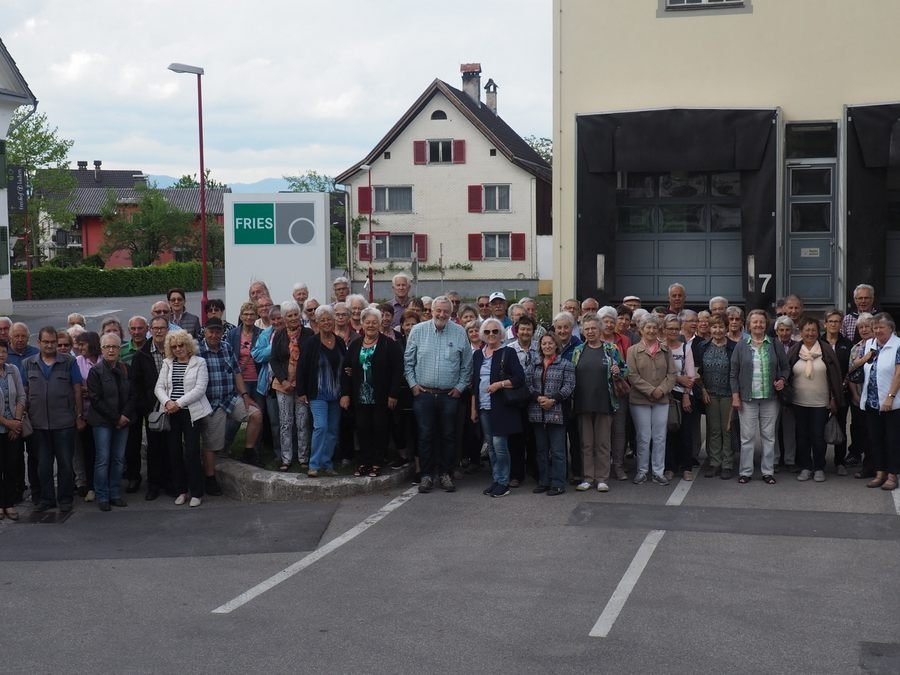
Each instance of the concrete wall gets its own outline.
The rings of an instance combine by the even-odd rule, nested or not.
[[[843,105],[900,100],[896,71],[900,58],[900,42],[895,35],[900,22],[900,2],[893,0],[749,0],[750,11],[739,13],[717,10],[659,12],[660,0],[554,0],[554,164],[553,220],[558,243],[555,259],[555,302],[574,294],[575,192],[575,119],[578,114],[653,108],[686,107],[782,107],[786,121],[841,119]]]
[[[458,263],[468,264],[467,234],[486,232],[521,232],[526,234],[526,261],[498,260],[472,261],[473,270],[446,270],[445,277],[460,280],[471,279],[536,278],[538,273],[535,251],[535,177],[509,162],[499,151],[492,157],[489,152],[494,147],[442,94],[437,94],[387,149],[391,154],[391,159],[378,158],[372,165],[372,186],[412,186],[413,212],[408,214],[373,213],[373,218],[378,221],[373,230],[428,235],[428,258],[422,265],[437,264],[442,243],[444,267]],[[464,164],[442,164],[416,165],[413,161],[413,140],[466,139],[466,160]],[[491,183],[510,184],[510,212],[468,214],[467,185]],[[349,183],[352,216],[359,216],[357,200],[358,187],[368,185],[368,174],[360,170]],[[420,279],[439,280],[439,272],[420,272]],[[430,120],[432,112],[439,109],[446,113],[447,120]],[[355,270],[355,280],[364,280],[367,272]],[[358,262],[355,249],[352,260],[366,269],[369,262]],[[396,261],[395,265],[408,266],[408,261]],[[377,262],[373,265],[378,268],[384,265]]]

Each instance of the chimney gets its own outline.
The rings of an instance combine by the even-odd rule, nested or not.
[[[486,105],[493,114],[497,115],[497,95],[498,85],[490,78],[484,88],[486,92]]]
[[[99,160],[94,160],[93,165],[94,163],[94,178],[96,182],[100,182],[100,178],[99,176],[102,162]]]
[[[460,71],[462,74],[462,86],[463,90],[476,104],[480,105],[480,94],[481,86],[480,81],[481,67],[481,63],[465,63],[460,65]]]
[[[79,161],[77,162],[78,170],[82,171],[86,171],[88,163],[87,161]]]

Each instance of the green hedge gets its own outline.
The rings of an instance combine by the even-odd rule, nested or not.
[[[180,287],[190,291],[201,290],[201,264],[197,262],[185,263],[174,263],[140,268],[123,268],[101,269],[86,267],[65,268],[47,267],[35,268],[31,273],[32,299],[37,300],[62,298],[136,296],[164,294],[169,288]],[[12,295],[14,301],[26,300],[26,270],[13,270],[12,275]],[[208,278],[212,279],[212,267],[208,266]]]

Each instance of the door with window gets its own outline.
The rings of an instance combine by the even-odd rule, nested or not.
[[[835,269],[837,165],[834,159],[806,160],[802,163],[788,164],[786,172],[786,190],[787,202],[785,215],[786,237],[785,255],[787,286],[788,291],[798,295],[808,304],[830,304],[834,302],[835,292]]]

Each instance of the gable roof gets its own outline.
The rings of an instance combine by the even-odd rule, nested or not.
[[[96,170],[92,168],[78,169],[68,169],[69,174],[74,178],[77,188],[133,188],[139,184],[146,185],[146,179],[140,170],[110,170],[101,168]]]
[[[29,104],[33,105],[38,102],[18,68],[16,63],[0,39],[0,100],[8,100],[23,105]]]
[[[536,151],[501,118],[493,112],[483,103],[476,102],[462,91],[453,87],[440,79],[435,79],[366,157],[335,178],[336,183],[344,183],[358,171],[363,164],[372,164],[422,110],[425,106],[436,94],[441,93],[511,162],[539,179],[547,182],[551,181],[552,171],[550,165],[538,155]]]
[[[140,201],[142,191],[133,187],[125,188],[92,188],[76,188],[71,191],[70,200],[65,207],[75,216],[99,216],[111,191],[116,197],[117,201]],[[160,190],[165,199],[173,206],[182,211],[199,215],[200,211],[199,194],[199,188],[169,188]],[[206,207],[207,215],[222,215],[224,211],[224,194],[232,192],[230,188],[206,188]]]

